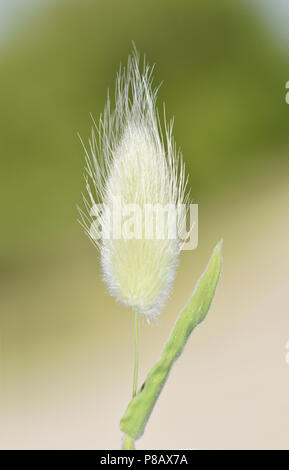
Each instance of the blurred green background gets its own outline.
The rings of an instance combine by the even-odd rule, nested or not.
[[[289,366],[284,359],[289,338],[288,264],[289,140],[289,106],[285,101],[285,85],[289,78],[288,1],[144,0],[4,1],[0,3],[0,154],[1,158],[0,329],[0,385],[1,401],[0,448],[118,448],[120,441],[119,421],[131,395],[133,351],[133,314],[108,296],[102,281],[97,253],[77,224],[76,204],[82,202],[84,157],[77,132],[87,141],[91,125],[90,112],[97,118],[105,105],[107,88],[114,94],[115,77],[121,63],[125,64],[133,42],[155,67],[155,85],[163,81],[158,98],[159,109],[166,103],[167,118],[175,117],[174,136],[184,155],[193,201],[199,203],[199,245],[196,251],[183,252],[177,279],[170,299],[162,314],[159,326],[141,325],[141,380],[155,361],[181,307],[187,300],[217,241],[224,236],[224,268],[223,277],[208,320],[195,333],[171,375],[138,448],[289,448]]]

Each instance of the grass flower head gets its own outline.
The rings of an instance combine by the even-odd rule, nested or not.
[[[103,278],[111,294],[121,301],[149,319],[158,316],[168,297],[175,275],[182,243],[179,236],[184,222],[184,215],[176,218],[176,237],[153,235],[147,236],[145,221],[148,207],[175,207],[186,202],[185,191],[186,183],[181,153],[177,152],[172,135],[172,123],[165,124],[163,133],[156,107],[157,90],[152,87],[152,68],[147,65],[145,61],[141,70],[139,56],[136,51],[128,60],[127,68],[120,70],[117,78],[115,100],[115,108],[112,112],[109,98],[103,115],[93,129],[86,156],[86,186],[88,197],[84,198],[86,212],[81,211],[83,224],[88,234],[100,251]],[[111,236],[113,224],[125,207],[125,223],[115,236]],[[101,226],[101,236],[96,238],[96,215]],[[129,230],[137,220],[140,227],[137,232]],[[166,217],[163,222],[165,231],[170,225],[170,218]],[[161,223],[158,214],[154,211],[156,224]],[[116,211],[115,200],[121,204]],[[135,206],[139,209],[137,213],[132,210]],[[102,205],[101,211],[97,210],[98,204]]]

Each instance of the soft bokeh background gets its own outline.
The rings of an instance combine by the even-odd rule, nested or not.
[[[102,282],[97,254],[77,223],[76,205],[81,199],[84,159],[77,132],[86,140],[91,127],[90,112],[97,117],[104,107],[107,88],[112,90],[120,62],[125,63],[133,41],[155,67],[156,84],[164,80],[159,93],[159,107],[165,101],[168,118],[175,116],[175,139],[182,149],[189,173],[193,199],[199,203],[199,245],[196,251],[183,253],[177,278],[170,300],[162,313],[159,327],[142,324],[140,367],[142,380],[156,360],[180,309],[187,300],[217,241],[224,237],[224,267],[222,279],[210,313],[205,323],[195,331],[182,356],[175,365],[138,447],[170,449],[183,448],[289,448],[289,366],[286,362],[286,345],[289,338],[289,212],[289,106],[285,101],[285,85],[289,78],[288,1],[174,0],[83,0],[73,1],[1,0],[0,5],[0,120],[1,191],[0,296],[0,364],[1,386],[0,448],[5,449],[91,449],[120,448],[119,420],[131,395],[133,358],[133,314],[109,297]]]

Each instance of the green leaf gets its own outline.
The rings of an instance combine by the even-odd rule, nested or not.
[[[222,262],[221,247],[222,249],[222,241],[220,241],[215,248],[208,265],[206,269],[198,281],[192,296],[177,319],[172,332],[162,352],[160,359],[148,374],[146,381],[136,396],[130,402],[120,424],[121,430],[128,436],[135,440],[142,436],[147,422],[159,395],[163,387],[174,362],[180,355],[192,331],[198,324],[204,320],[211,304],[221,272]]]

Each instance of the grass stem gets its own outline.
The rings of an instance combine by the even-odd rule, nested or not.
[[[136,310],[135,315],[135,358],[134,367],[133,386],[133,392],[132,396],[134,397],[136,395],[137,391],[138,376],[139,360],[139,314]]]

